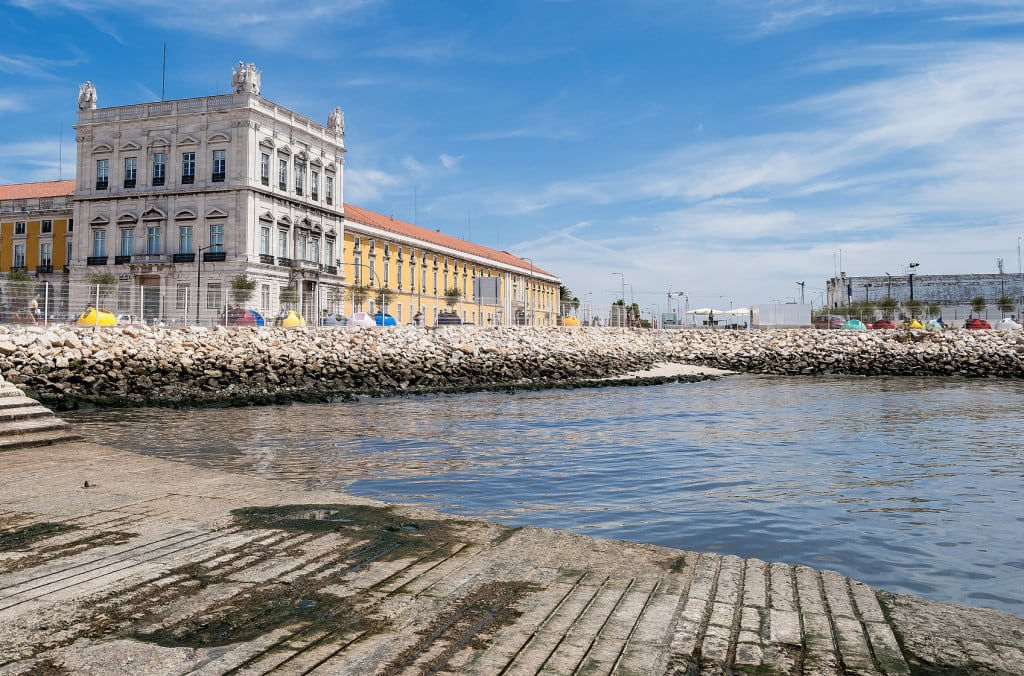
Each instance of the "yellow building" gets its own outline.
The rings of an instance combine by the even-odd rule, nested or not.
[[[70,247],[73,224],[72,209],[75,181],[67,180],[0,186],[0,272],[5,277],[13,270],[23,271],[33,277],[41,316],[66,318],[67,277],[66,271],[70,258]],[[25,308],[13,307],[14,301],[6,293],[2,295],[3,319],[7,320]]]
[[[532,261],[360,208],[346,203],[345,212],[341,275],[346,289],[340,306],[330,308],[347,314],[362,310],[374,313],[382,310],[381,295],[396,323],[500,325],[518,324],[556,326],[560,279],[533,265]]]

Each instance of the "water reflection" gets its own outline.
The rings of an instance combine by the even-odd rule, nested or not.
[[[151,410],[87,412],[67,416],[94,440],[186,462],[244,472],[396,502],[420,504],[508,523],[570,528],[588,534],[831,568],[885,588],[1024,614],[1024,538],[1022,454],[1014,440],[1024,437],[1019,409],[1024,383],[990,380],[903,378],[786,378],[743,376],[710,383],[653,387],[366,400],[355,403],[196,411]]]

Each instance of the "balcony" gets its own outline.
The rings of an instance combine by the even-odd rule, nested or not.
[[[264,264],[273,265],[275,262],[275,258],[273,255],[265,254],[260,254],[259,257],[260,263]]]
[[[87,259],[87,265],[91,266],[102,265],[107,265],[108,260],[108,256],[88,256]]]
[[[212,182],[224,182],[226,176],[224,172],[214,172],[211,178]]]
[[[336,275],[338,274],[338,270],[337,266],[325,265],[321,267],[325,274]]]
[[[53,268],[52,263],[44,263],[37,265],[36,270],[37,274],[48,274],[53,272]]]
[[[131,255],[119,255],[115,257],[115,265],[122,265],[131,263]]]
[[[100,179],[96,181],[96,190],[107,190],[109,185],[108,180],[104,179]]]
[[[332,205],[333,203],[333,198],[329,196],[325,200],[327,205]]]
[[[292,268],[294,264],[292,259],[284,257],[277,257],[277,266]]]
[[[172,255],[172,262],[177,264],[178,263],[191,263],[195,261],[195,253],[178,253]]]
[[[188,175],[182,175],[181,180],[181,184],[184,185],[194,184],[195,177],[193,173]]]
[[[153,177],[152,182],[153,187],[162,186],[165,184],[165,177],[161,176],[159,177]]]
[[[222,251],[212,251],[208,252],[203,252],[203,262],[222,262],[226,261],[226,252]]]
[[[132,188],[136,187],[136,179],[125,179],[123,184],[124,188]]]
[[[261,184],[265,186],[269,186],[269,177],[267,176],[261,176]]]

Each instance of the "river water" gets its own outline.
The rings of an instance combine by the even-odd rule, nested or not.
[[[482,516],[501,523],[571,529],[584,534],[829,568],[885,589],[1024,615],[1024,419],[1024,382],[928,378],[786,377],[743,375],[697,384],[372,399],[346,403],[229,409],[84,411],[64,415],[91,440],[170,459],[400,503],[428,506],[453,514]]]

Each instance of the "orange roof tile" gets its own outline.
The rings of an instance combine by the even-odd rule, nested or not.
[[[557,280],[558,277],[506,251],[495,250],[464,240],[386,216],[346,203],[344,207],[346,220],[352,221],[372,227],[487,259],[526,271],[532,270],[533,274]]]
[[[63,180],[61,181],[52,181],[5,185],[0,185],[0,200],[30,199],[51,197],[70,196],[74,194],[76,180]]]

